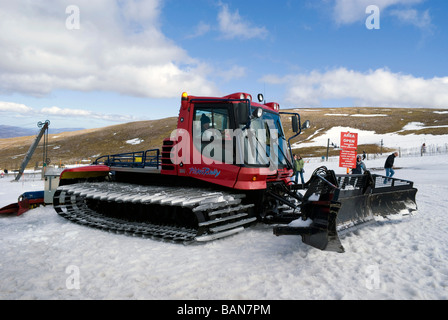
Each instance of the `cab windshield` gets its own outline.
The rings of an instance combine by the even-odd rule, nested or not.
[[[279,114],[263,110],[263,114],[260,118],[256,118],[251,121],[250,131],[255,134],[256,147],[255,150],[255,165],[267,165],[266,161],[275,161],[274,165],[281,167],[286,166],[287,162],[291,162],[290,155],[288,151],[286,140],[284,132]],[[250,161],[254,159],[246,159]],[[250,140],[250,133],[249,138]]]
[[[262,116],[258,118],[252,117],[249,126],[242,124],[238,124],[236,120],[237,109],[241,107],[235,103],[205,103],[201,102],[195,104],[194,108],[193,123],[193,143],[197,151],[200,151],[203,159],[209,159],[206,161],[224,162],[228,164],[261,167],[269,167],[282,168],[291,163],[290,154],[288,150],[284,132],[281,122],[279,114],[264,109]]]

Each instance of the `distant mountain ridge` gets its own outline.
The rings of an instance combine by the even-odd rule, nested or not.
[[[39,132],[39,128],[34,129],[17,127],[16,126],[0,125],[0,139],[20,137],[37,135],[36,134]],[[63,132],[67,132],[83,130],[83,128],[49,128],[49,134],[57,134]]]

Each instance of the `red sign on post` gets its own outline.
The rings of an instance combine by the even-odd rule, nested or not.
[[[356,155],[357,155],[356,151],[352,150],[340,150],[340,156],[339,163],[339,167],[346,168],[355,168],[356,166]]]
[[[348,150],[355,150],[357,149],[358,141],[358,134],[356,133],[345,132],[341,132],[341,149]]]
[[[356,133],[345,132],[341,132],[341,149],[340,153],[339,166],[345,168],[356,168],[356,158],[357,154],[356,151],[358,144],[358,134]]]

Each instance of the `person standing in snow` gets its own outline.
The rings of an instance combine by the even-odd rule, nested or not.
[[[358,155],[357,158],[356,167],[352,169],[352,174],[362,174],[366,171],[366,167],[364,163],[361,158],[361,155]]]
[[[384,167],[386,171],[386,177],[390,178],[391,177],[393,176],[395,172],[393,168],[395,159],[398,155],[398,152],[395,152],[393,153],[387,157]],[[389,179],[384,179],[384,184],[386,184],[388,180]]]
[[[421,155],[422,157],[425,152],[426,154],[426,145],[424,142],[421,148]]]
[[[299,155],[294,155],[294,162],[293,166],[294,174],[294,180],[297,184],[298,182],[298,175],[300,174],[302,185],[304,185],[305,184],[304,179],[303,172],[304,174],[304,162],[303,158]]]

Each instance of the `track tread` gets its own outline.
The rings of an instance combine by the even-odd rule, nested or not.
[[[232,233],[232,228],[236,232],[246,226],[255,222],[257,218],[249,218],[247,212],[254,204],[241,204],[244,194],[236,194],[220,191],[194,188],[181,190],[171,187],[133,185],[124,183],[109,182],[105,183],[84,183],[62,186],[57,189],[54,198],[54,206],[59,215],[73,222],[90,227],[116,233],[184,244],[196,242],[198,237],[216,239]],[[87,201],[97,201],[109,203],[140,205],[151,209],[162,206],[166,210],[171,207],[172,211],[177,210],[190,210],[198,219],[197,228],[156,224],[150,221],[140,222],[134,222],[129,219],[124,219],[108,216],[97,212],[87,205]],[[147,218],[151,217],[151,212]]]

